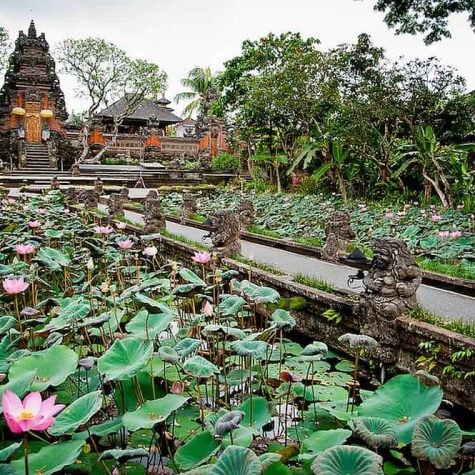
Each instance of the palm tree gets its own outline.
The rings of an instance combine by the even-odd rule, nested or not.
[[[189,72],[187,77],[181,80],[181,84],[190,90],[179,93],[175,97],[175,102],[189,101],[189,102],[184,109],[184,113],[187,117],[191,116],[193,112],[197,111],[205,100],[207,94],[215,85],[215,77],[209,67],[195,67]]]

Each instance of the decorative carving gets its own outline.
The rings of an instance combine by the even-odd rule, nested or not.
[[[92,189],[81,190],[79,194],[79,201],[84,204],[85,209],[94,209],[98,207],[100,196],[94,188]]]
[[[145,225],[144,230],[145,234],[152,234],[157,233],[166,228],[166,223],[165,216],[161,209],[160,200],[158,194],[155,190],[151,190],[145,199],[144,208],[144,217]]]
[[[246,227],[250,225],[254,224],[256,215],[255,209],[253,204],[251,200],[245,199],[241,199],[240,204],[237,211],[238,211],[240,221],[242,227]]]
[[[341,253],[346,253],[349,245],[350,241],[356,237],[356,233],[351,229],[350,217],[349,213],[344,211],[335,211],[329,218],[325,226],[326,242],[322,250],[322,258],[330,261],[337,262]]]
[[[79,201],[79,194],[77,189],[73,187],[72,187],[65,190],[66,200],[68,205],[71,206],[77,205]]]
[[[121,193],[115,194],[111,194],[107,202],[108,210],[110,218],[114,219],[123,214],[123,209],[124,205],[129,199],[129,191],[127,187],[123,187],[120,192]]]
[[[70,171],[72,176],[80,176],[80,171],[79,164],[75,163],[71,166]]]
[[[421,272],[414,258],[409,252],[405,243],[397,238],[378,238],[373,241],[374,256],[371,267],[363,281],[366,291],[360,294],[359,308],[361,317],[361,332],[378,340],[382,348],[386,348],[385,355],[378,355],[388,361],[394,358],[388,346],[392,347],[398,345],[395,320],[417,304],[416,292],[421,282]]]
[[[226,209],[222,209],[214,212],[209,220],[211,225],[210,232],[208,236],[211,240],[213,245],[212,250],[219,252],[222,257],[228,257],[240,254],[241,252],[240,227],[240,222],[237,213]]]
[[[59,180],[57,176],[52,177],[51,188],[53,190],[59,190],[60,188],[60,184]]]
[[[103,193],[103,182],[101,178],[99,177],[98,177],[95,182],[94,188],[95,190],[99,195],[100,197]]]
[[[184,222],[188,219],[190,219],[191,215],[195,214],[197,210],[197,196],[192,193],[188,192],[183,194],[183,205],[182,220],[180,221]]]

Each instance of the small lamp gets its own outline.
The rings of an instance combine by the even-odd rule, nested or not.
[[[352,285],[355,280],[363,280],[365,277],[365,272],[359,267],[367,267],[371,262],[362,252],[359,248],[355,248],[348,256],[344,261],[351,266],[359,268],[356,274],[349,275],[347,283],[348,287],[353,288]]]
[[[24,108],[20,107],[16,107],[14,108],[13,108],[11,113],[14,115],[23,116],[27,113],[26,112]]]
[[[40,116],[43,118],[52,118],[54,114],[52,110],[47,109],[43,109],[42,111],[41,109]]]

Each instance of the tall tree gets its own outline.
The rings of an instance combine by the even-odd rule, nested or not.
[[[74,76],[78,83],[77,96],[89,99],[89,107],[85,115],[82,136],[83,151],[78,161],[82,161],[88,156],[89,150],[88,139],[93,119],[100,108],[107,107],[123,97],[126,105],[124,112],[118,116],[114,118],[114,125],[115,137],[124,117],[133,113],[145,97],[153,96],[165,90],[167,76],[157,65],[143,60],[133,59],[128,56],[126,52],[115,45],[99,38],[88,38],[84,39],[66,39],[57,46],[57,55],[62,68],[62,72]]]
[[[8,51],[10,46],[9,37],[8,31],[3,27],[0,26],[0,73],[1,73],[5,70],[8,56]]]
[[[214,75],[209,67],[195,67],[189,72],[187,77],[182,79],[181,82],[182,86],[189,90],[177,94],[174,101],[179,102],[188,101],[183,111],[184,115],[190,117],[195,112],[199,111],[209,92],[216,87],[215,75]]]
[[[244,41],[241,54],[225,63],[225,71],[220,75],[219,80],[223,92],[220,101],[222,110],[241,127],[252,128],[260,138],[258,148],[266,147],[269,156],[276,156],[282,151],[290,161],[293,157],[300,136],[307,136],[315,125],[332,107],[332,88],[327,80],[323,54],[316,47],[319,41],[313,38],[303,39],[299,33],[286,33],[278,36],[271,33],[257,41]]]
[[[430,44],[452,36],[448,27],[448,21],[451,16],[455,14],[466,13],[471,27],[475,32],[475,2],[472,0],[377,0],[374,8],[378,11],[385,12],[384,22],[391,28],[395,28],[398,34],[403,33],[415,34],[422,33],[426,34],[425,39],[425,44]]]

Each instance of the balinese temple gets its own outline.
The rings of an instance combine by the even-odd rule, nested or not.
[[[151,120],[154,124],[160,136],[166,135],[167,127],[182,122],[182,119],[173,113],[173,109],[169,107],[170,101],[165,98],[154,100],[145,98],[131,114],[125,116],[119,128],[119,132],[126,133],[138,133],[145,127],[149,126]],[[114,118],[124,115],[127,105],[126,99],[122,98],[107,108],[98,113],[98,117],[102,118],[103,128],[106,133],[112,133]]]
[[[49,47],[44,34],[37,35],[35,24],[31,21],[27,36],[21,30],[15,45],[15,49],[10,58],[4,84],[0,92],[0,118],[3,128],[15,128],[21,124],[25,129],[27,142],[41,142],[41,132],[45,126],[51,129],[60,129],[60,122],[67,119],[64,97],[60,87],[59,79],[55,71],[55,63],[49,52]]]
[[[19,168],[33,169],[56,168],[57,164],[56,155],[56,147],[47,146],[49,142],[58,138],[62,130],[62,124],[67,118],[64,96],[55,69],[55,63],[49,51],[49,46],[43,33],[38,35],[32,20],[26,34],[21,30],[15,44],[15,48],[10,57],[4,83],[0,91],[0,130],[1,136],[0,151],[2,160],[8,159]],[[7,141],[10,145],[7,150],[4,145]]]

